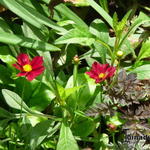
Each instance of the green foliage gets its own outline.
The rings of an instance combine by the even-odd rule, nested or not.
[[[142,80],[147,79],[149,79],[150,77],[150,64],[146,64],[141,66],[140,66],[132,70],[132,72],[137,73],[138,80],[139,79],[144,79]]]
[[[5,7],[9,9],[20,17],[22,18],[29,23],[36,27],[40,29],[44,27],[42,26],[45,25],[58,31],[62,32],[66,31],[64,29],[60,27],[56,24],[50,20],[46,17],[41,14],[31,7],[29,6],[25,3],[19,0],[15,1],[16,0],[11,0],[5,1],[1,0],[0,3],[1,4],[5,6]]]
[[[91,8],[92,6],[94,10],[95,9],[105,20],[112,28],[113,26],[112,19],[108,13],[94,1],[92,0],[87,0],[88,2],[91,6]]]
[[[41,41],[33,40],[33,39],[20,36],[12,34],[1,32],[0,37],[0,42],[6,43],[7,44],[18,45],[23,47],[30,48],[38,50],[42,50],[53,51],[59,51],[60,49],[55,46],[52,45]]]
[[[108,13],[109,12],[108,5],[108,1],[106,0],[99,0],[99,2],[102,8]]]
[[[130,134],[149,135],[150,131],[149,116],[150,118],[150,96],[149,92],[150,86],[150,51],[149,28],[150,19],[147,13],[148,8],[144,6],[144,2],[133,0],[126,5],[126,2],[102,0],[97,1],[91,0],[69,0],[65,1],[57,0],[0,0],[0,94],[0,150],[68,150],[91,149],[95,150],[118,149],[130,149],[128,144],[124,147],[123,136]],[[22,53],[27,54],[31,60],[28,63],[27,58],[18,57]],[[27,80],[29,75],[38,75],[31,81]],[[114,75],[111,71],[110,66],[116,70]],[[101,78],[105,81],[94,82]],[[119,58],[118,51],[123,52]],[[19,68],[15,68],[13,64],[17,64]],[[140,143],[136,147],[142,147]],[[97,67],[95,61],[99,63]],[[95,70],[94,72],[91,67]]]
[[[75,150],[79,150],[79,149],[75,140],[70,129],[66,124],[62,123],[60,133],[59,139],[57,147],[57,150],[62,150],[63,149],[68,150],[70,149]]]
[[[142,46],[139,54],[137,58],[137,61],[141,60],[141,59],[150,57],[150,39],[148,40],[142,44]]]
[[[135,32],[135,31],[140,25],[146,23],[144,22],[149,22],[150,21],[150,17],[145,14],[142,12],[141,11],[138,17],[137,17],[129,28],[127,33],[125,34],[120,42],[119,47],[121,47],[121,46],[125,40],[126,40],[128,36]]]
[[[77,43],[78,44],[90,46],[95,41],[92,36],[89,32],[82,30],[84,31],[74,28],[76,29],[72,29],[66,33],[66,34],[62,36],[55,41],[55,44],[70,44],[75,43],[73,44]]]
[[[87,118],[81,117],[76,117],[74,123],[72,127],[72,130],[75,136],[86,137],[91,134],[94,130],[96,125],[95,125],[94,121],[91,120]]]
[[[4,90],[3,88],[2,93],[8,105],[13,108],[21,110],[25,112],[30,112],[30,110],[26,104],[25,104],[21,98],[22,97],[20,97],[15,93],[9,90],[5,89]]]
[[[76,14],[63,4],[61,4],[57,6],[56,9],[57,10],[66,17],[74,22],[76,27],[82,29],[86,29],[87,31],[88,27],[85,22],[76,15]]]
[[[131,9],[130,11],[128,11],[124,17],[123,17],[121,21],[118,21],[118,17],[116,12],[114,13],[113,18],[113,27],[115,31],[116,35],[116,37],[120,38],[123,31],[124,31],[125,27],[125,26],[127,23],[127,21],[131,13]]]
[[[31,129],[30,134],[30,145],[32,150],[36,149],[42,142],[49,134],[49,133],[52,129],[51,125],[51,121],[50,120],[46,120],[46,121],[41,122]]]

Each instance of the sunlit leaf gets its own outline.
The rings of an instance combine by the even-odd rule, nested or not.
[[[60,134],[57,146],[57,150],[71,150],[69,149],[74,150],[79,150],[77,143],[75,140],[69,127],[63,123],[62,122],[61,131],[60,129]]]
[[[91,8],[92,6],[94,10],[95,9],[105,20],[113,29],[113,26],[112,19],[106,11],[93,0],[87,0],[88,2],[91,6]]]
[[[0,35],[0,42],[7,43],[5,44],[19,45],[23,47],[31,48],[33,49],[45,51],[60,51],[60,49],[59,48],[48,43],[46,43],[42,41],[36,40],[22,36],[8,33],[4,32],[1,32]]]
[[[137,78],[140,79],[150,79],[150,64],[145,64],[147,65],[143,65],[134,69],[133,71],[132,69],[132,72],[137,73]]]
[[[90,46],[95,40],[90,33],[83,30],[82,31],[76,28],[77,29],[72,29],[69,31],[64,35],[57,39],[56,38],[55,44],[66,44],[77,43],[82,45],[86,45]]]
[[[145,42],[143,42],[140,52],[138,56],[137,61],[141,60],[141,59],[150,57],[150,37],[149,40],[148,40]]]
[[[7,104],[11,107],[17,109],[21,110],[21,109],[25,112],[31,112],[29,108],[23,101],[20,96],[13,92],[9,90],[5,89],[3,89],[2,92],[3,95]]]

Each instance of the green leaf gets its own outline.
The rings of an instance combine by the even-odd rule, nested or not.
[[[10,66],[8,67],[12,67],[12,64],[16,62],[16,58],[11,55],[11,52],[8,46],[6,45],[2,46],[0,48],[1,49],[0,52],[0,59],[5,63],[8,65]]]
[[[116,12],[113,14],[113,27],[115,31],[117,30],[118,22],[118,16]]]
[[[150,37],[148,41],[147,39],[147,41],[142,43],[142,46],[139,54],[137,60],[138,61],[144,58],[150,57]]]
[[[23,7],[16,1],[12,0],[6,0],[8,1],[1,0],[0,3],[0,4],[5,6],[5,7],[9,9],[13,12],[18,15],[22,18],[26,20],[28,22],[29,22],[35,26],[39,28],[43,27],[42,26],[42,24],[41,24],[37,21],[36,17],[32,16],[30,11],[29,13],[28,10],[27,10]]]
[[[109,142],[109,138],[107,134],[103,133],[102,135],[101,133],[100,140],[100,141],[104,143],[104,145],[107,145]]]
[[[100,138],[100,143],[99,146],[100,144],[99,150],[104,150],[108,148],[109,142],[109,136],[107,134],[103,133],[101,134],[99,140]]]
[[[74,138],[70,129],[66,124],[62,123],[62,126],[61,127],[59,139],[56,150],[79,150],[77,143]]]
[[[85,137],[92,133],[93,132],[95,128],[95,124],[94,121],[91,120],[86,118],[80,117],[76,117],[74,121],[74,124],[72,126],[72,130],[75,136]]]
[[[103,64],[107,63],[106,62],[106,60],[107,48],[100,44],[99,42],[95,41],[94,44],[95,49],[99,54],[101,57]]]
[[[5,19],[0,18],[0,32],[4,32],[3,31],[5,32],[12,33],[11,29],[10,28],[4,20]]]
[[[78,90],[82,87],[84,86],[80,86],[69,88],[64,88],[61,86],[57,84],[57,86],[60,96],[63,100],[65,100],[72,94]]]
[[[61,70],[57,76],[56,79],[57,83],[64,87],[67,81],[67,78],[63,70]]]
[[[109,41],[109,35],[108,28],[105,23],[101,20],[99,19],[95,19],[91,24],[89,29],[90,29],[91,34],[95,35],[96,36],[96,40],[93,45],[94,45],[94,48],[100,55],[103,63],[107,62],[106,61],[107,47],[101,44],[102,43],[104,43],[106,46]]]
[[[26,104],[30,106],[30,108],[35,109],[33,110],[43,111],[50,103],[52,99],[54,99],[55,96],[49,88],[48,86],[47,86],[43,83],[37,80],[33,80],[32,82],[27,81],[25,78],[17,78],[19,79],[15,80],[16,90],[15,92],[20,95],[22,95],[22,99],[24,100]]]
[[[92,6],[94,10],[95,9],[105,20],[113,29],[113,23],[112,19],[108,13],[101,7],[93,0],[87,0],[88,2],[91,6],[91,8]]]
[[[109,12],[108,5],[108,0],[99,0],[99,2],[102,8],[108,13]]]
[[[37,86],[37,88],[33,90],[34,93],[29,100],[30,101],[29,103],[31,108],[39,111],[42,111],[51,103],[52,99],[56,98],[55,97],[54,93],[49,89],[50,88],[45,85],[46,84],[41,83],[38,83]]]
[[[53,68],[51,55],[47,50],[46,52],[38,51],[38,52],[41,57],[42,55],[44,59],[44,63],[45,69],[44,74],[42,80],[43,84],[44,82],[49,88],[50,86],[50,88],[55,94],[55,85],[56,87],[55,83]]]
[[[77,29],[72,29],[69,31],[64,35],[57,39],[56,38],[55,44],[64,44],[77,43],[82,45],[86,45],[89,46],[95,41],[91,34],[90,33],[83,30],[82,31],[76,28]]]
[[[120,38],[122,34],[124,29],[127,22],[127,20],[129,17],[131,13],[131,10],[127,12],[125,16],[124,16],[120,22],[118,21],[118,17],[116,12],[114,13],[113,18],[113,26],[117,37]]]
[[[5,120],[0,120],[0,133],[2,136],[1,132],[4,132],[4,130],[8,125],[9,123],[8,122],[12,119],[3,119]],[[0,141],[0,146],[1,146],[1,142]],[[1,147],[0,147],[0,148],[1,148]]]
[[[6,89],[2,89],[2,93],[4,97],[6,102],[10,107],[21,110],[22,107],[22,111],[27,112],[31,112],[31,111],[28,106],[24,103],[20,96],[15,93],[11,91]]]
[[[84,86],[76,86],[78,87],[69,88],[65,89],[65,99],[69,97],[70,95],[74,93],[78,90]]]
[[[119,44],[119,47],[117,48],[120,48],[129,35],[130,35],[135,32],[136,29],[142,24],[146,22],[150,22],[150,17],[146,15],[142,12],[141,11],[138,17],[138,18],[135,19],[135,20],[130,27],[128,31],[124,36]]]
[[[26,22],[24,22],[22,26],[21,25],[23,33],[25,37],[31,38],[36,40],[40,40],[44,42],[47,42],[49,37],[49,33],[48,29],[46,30],[40,30],[34,26]]]
[[[27,5],[23,2],[21,2],[17,0],[10,0],[4,1],[6,0],[1,0],[0,3],[1,4],[5,6],[5,7],[9,9],[17,15],[26,21],[34,26],[36,26],[38,28],[43,28],[43,25],[45,25],[56,30],[61,32],[65,32],[65,29],[61,27],[60,27],[55,23],[48,18],[44,16],[37,11],[31,7]]]
[[[42,142],[48,135],[48,134],[52,129],[52,125],[51,127],[52,121],[48,120],[44,121],[43,121],[39,123],[34,127],[31,129],[30,134],[30,146],[32,150],[35,150]]]
[[[90,102],[93,103],[91,102],[95,99],[96,89],[96,84],[95,84],[93,79],[89,78],[87,75],[82,73],[83,74],[78,74],[77,79],[77,84],[78,86],[82,86],[84,85],[84,87],[81,87],[83,88],[79,89],[78,94],[78,99],[73,99],[69,98],[69,102],[68,102],[71,107],[73,107],[73,103],[74,101],[76,102],[77,100],[77,103],[79,110],[83,110],[85,109],[87,104]],[[71,76],[68,81],[66,87],[66,88],[70,88],[73,87],[73,77]]]
[[[147,65],[143,65],[139,67],[138,67],[131,71],[131,72],[136,73],[137,73],[137,78],[141,80],[148,79],[150,79],[150,64],[145,64]]]
[[[13,33],[11,29],[5,21],[4,19],[0,18],[0,34],[2,32]],[[8,45],[10,49],[9,52],[11,50],[14,55],[17,56],[16,50],[17,51],[19,52],[20,50],[19,51],[19,46],[17,45],[11,46],[13,45]],[[5,47],[6,47],[6,46],[5,45]],[[7,49],[8,49],[8,48],[7,47]]]
[[[122,52],[123,50],[123,54],[122,59],[126,57],[128,54],[132,53],[133,57],[136,58],[135,52],[133,47],[132,47],[131,43],[128,39],[126,40],[125,41],[122,46],[121,49]]]
[[[58,11],[69,19],[74,21],[76,25],[76,27],[78,27],[79,29],[83,28],[81,29],[88,30],[88,27],[84,21],[80,18],[72,11],[66,6],[64,4],[60,4],[54,8],[57,10],[58,10]]]
[[[7,43],[5,44],[19,45],[23,47],[30,48],[43,51],[59,51],[61,50],[57,47],[52,45],[51,44],[36,40],[22,36],[17,35],[4,32],[1,32],[0,35],[0,42]]]
[[[113,117],[110,117],[107,121],[108,124],[111,123],[117,126],[119,126],[123,124],[124,122],[125,121],[119,118],[120,117],[119,114],[116,113]]]
[[[10,70],[6,67],[2,65],[0,65],[0,83],[5,84],[9,84],[13,83],[13,80],[10,78],[11,74]],[[0,56],[0,58],[1,58],[1,57]]]
[[[118,24],[117,26],[117,30],[120,32],[122,32],[124,29],[128,19],[131,13],[131,10],[126,13],[126,14]]]
[[[102,41],[106,43],[108,43],[109,39],[109,31],[107,26],[103,21],[99,19],[95,19],[91,24],[89,29],[90,33],[96,36],[96,38],[97,38]]]
[[[6,110],[4,108],[0,107],[0,118],[9,118],[9,119],[13,117],[14,115]]]

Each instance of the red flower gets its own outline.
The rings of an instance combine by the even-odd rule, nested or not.
[[[95,62],[92,64],[92,67],[90,71],[85,73],[88,74],[90,77],[91,78],[95,79],[95,83],[99,83],[105,80],[106,79],[107,79],[113,76],[116,70],[116,68],[111,66],[108,65],[110,64],[102,64]]]
[[[21,71],[21,72],[16,75],[19,76],[24,76],[28,79],[27,80],[31,81],[32,80],[42,73],[44,70],[45,69],[43,65],[43,57],[39,56],[34,57],[32,61],[30,61],[29,56],[26,54],[22,54],[24,53],[20,54],[17,58],[17,63],[12,65],[17,69]]]

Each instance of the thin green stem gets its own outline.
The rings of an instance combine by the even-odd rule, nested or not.
[[[77,80],[78,68],[78,64],[76,64],[74,65],[73,76],[73,85],[74,87],[77,86]]]
[[[73,87],[76,87],[77,85],[77,80],[78,68],[78,64],[74,64],[73,77]],[[75,104],[75,111],[77,107],[77,92],[78,94],[77,90],[74,94]]]
[[[59,104],[63,106],[65,105],[65,102],[61,97],[59,93],[59,92],[56,81],[54,81],[55,85],[55,89],[56,99]]]
[[[114,149],[118,148],[117,147],[117,145],[115,141],[115,133],[112,133],[113,142],[114,146]]]
[[[23,87],[21,97],[21,105],[20,116],[20,120],[22,117],[22,111],[23,103],[24,95],[25,83],[25,79],[23,79]]]
[[[113,53],[112,50],[109,45],[104,42],[100,40],[95,40],[107,48],[111,56],[112,62],[113,65],[115,58]]]
[[[43,117],[51,119],[57,121],[61,121],[63,119],[61,118],[57,118],[54,116],[49,115],[40,113],[35,113],[33,112],[27,115],[31,115],[39,117]]]
[[[115,60],[115,53],[116,53],[118,49],[119,43],[120,39],[119,41],[120,38],[116,36],[114,48],[113,53],[114,58],[112,62],[112,66],[114,64]]]
[[[76,87],[77,86],[77,82],[78,68],[78,63],[76,63],[74,64],[73,75],[73,87]],[[78,95],[77,97],[78,92],[77,91],[73,94],[74,104],[74,108],[76,112],[77,107],[77,103]],[[72,118],[72,123],[73,123],[76,115],[75,113]]]

